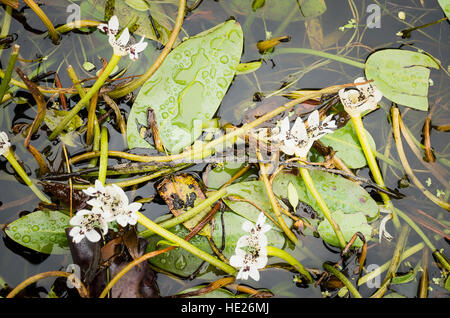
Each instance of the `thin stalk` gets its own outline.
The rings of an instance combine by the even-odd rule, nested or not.
[[[36,14],[41,20],[47,28],[49,32],[49,34],[52,40],[53,44],[58,44],[59,40],[59,36],[57,32],[52,23],[47,16],[39,6],[32,0],[24,0],[24,1]]]
[[[7,5],[5,10],[5,14],[4,16],[0,34],[0,38],[3,38],[7,36],[9,32],[11,23],[12,15],[12,7]],[[3,52],[3,45],[1,45],[0,48],[0,58]]]
[[[365,64],[340,56],[325,52],[312,49],[304,48],[279,48],[270,56],[274,56],[282,54],[307,54],[316,56],[333,60],[347,64],[361,69],[365,69]]]
[[[75,71],[72,66],[73,65],[69,65],[66,70],[74,86],[81,98],[83,98],[86,94],[85,90],[82,86],[80,81]]]
[[[0,89],[0,101],[2,101],[5,94],[8,88],[15,65],[19,52],[20,46],[15,44],[10,55],[9,59],[5,73],[5,74],[1,82]]]
[[[285,222],[282,216],[278,207],[278,202],[273,192],[272,186],[268,178],[266,170],[266,165],[260,162],[260,175],[265,187],[274,213],[277,219],[279,225],[288,238],[295,244],[298,244],[298,239],[295,235],[290,229]],[[257,151],[258,161],[263,159],[259,151]]]
[[[102,184],[105,184],[106,178],[107,167],[108,159],[108,132],[107,128],[103,126],[101,129],[100,150],[99,174],[98,179]]]
[[[94,125],[94,133],[92,150],[95,152],[99,152],[100,148],[100,137],[101,131],[99,125]],[[90,160],[89,167],[94,167],[97,165],[98,161],[98,157],[95,157]],[[108,151],[108,156],[110,155],[110,151]]]
[[[294,267],[308,282],[312,284],[313,280],[310,274],[297,259],[285,251],[275,247],[271,246],[267,246],[267,255],[277,257],[282,259]]]
[[[400,134],[399,117],[399,111],[397,107],[392,107],[391,110],[393,129],[395,142],[398,154],[405,171],[410,178],[417,187],[421,190],[424,195],[434,203],[447,210],[448,212],[450,209],[450,204],[441,200],[435,196],[429,191],[425,188],[413,172],[407,160],[406,156],[404,152],[403,146]]]
[[[325,217],[328,221],[332,227],[334,231],[339,242],[340,247],[343,249],[346,245],[346,241],[341,231],[339,226],[332,218],[331,213],[329,209],[315,186],[313,181],[309,173],[308,169],[304,168],[299,168],[300,173],[309,191],[316,201],[321,209]]]
[[[128,187],[140,184],[154,179],[183,169],[189,166],[190,165],[181,165],[173,168],[161,169],[156,172],[152,174],[136,178],[129,180],[122,181],[109,183],[110,184],[115,184],[121,188]],[[87,189],[88,187],[92,187],[92,185],[82,184],[76,184],[72,187],[77,190]]]
[[[377,163],[372,149],[366,135],[362,120],[360,115],[356,116],[351,116],[352,121],[360,143],[373,176],[377,184],[384,189],[386,188],[384,181]],[[388,195],[382,192],[379,192],[387,209],[391,210],[393,219],[394,226],[398,229],[400,228],[400,223],[398,217],[395,213],[393,204]]]
[[[419,290],[418,294],[419,298],[427,298],[428,294],[429,281],[428,274],[428,251],[426,248],[423,252],[421,266],[423,270],[419,283]]]
[[[390,267],[391,261],[388,261],[379,267],[360,278],[357,285],[360,286],[365,283],[373,279],[379,275],[380,275]],[[425,243],[421,242],[404,251],[405,252],[401,255],[400,262],[404,260],[413,255],[421,250],[425,247]]]
[[[108,64],[105,69],[94,84],[88,91],[81,99],[69,112],[53,131],[49,137],[49,141],[55,139],[67,125],[74,116],[86,105],[96,92],[98,92],[120,60],[121,56],[113,54]]]
[[[310,99],[318,97],[327,94],[337,93],[340,89],[355,86],[354,82],[349,84],[337,85],[328,87],[303,96],[289,102],[265,114],[257,119],[234,130],[218,138],[213,140],[202,147],[202,151],[198,152],[198,150],[189,149],[179,154],[176,154],[164,156],[142,156],[130,154],[122,152],[114,151],[109,152],[108,155],[139,162],[164,162],[177,161],[187,159],[193,160],[196,159],[202,159],[206,154],[211,155],[211,152],[215,147],[224,145],[234,140],[238,137],[248,132],[252,129],[257,127],[261,124],[298,104]],[[99,152],[90,152],[71,158],[71,164],[84,160],[99,156]]]
[[[10,163],[14,169],[22,179],[25,183],[36,195],[40,200],[46,203],[51,203],[50,199],[42,192],[39,190],[26,173],[22,167],[18,162],[15,157],[12,149],[10,147],[9,150],[4,153],[3,155]]]
[[[176,244],[196,256],[200,258],[214,266],[222,270],[228,274],[235,275],[236,273],[236,269],[229,265],[221,261],[217,258],[196,247],[190,243],[176,235],[170,232],[152,221],[139,212],[137,212],[138,218],[138,222],[145,227],[151,231],[155,233],[169,241]]]
[[[223,197],[227,194],[227,188],[222,188],[212,194],[207,198],[192,208],[180,215],[160,223],[157,225],[166,229],[171,228],[192,218],[202,211],[211,206],[215,202]],[[139,233],[140,236],[147,238],[155,233],[151,230],[146,230]]]
[[[77,21],[70,22],[66,24],[60,26],[56,28],[56,31],[60,34],[66,33],[76,29],[88,27],[95,27],[97,26],[102,22],[90,20],[75,20]]]
[[[362,298],[361,294],[358,291],[349,280],[348,278],[332,265],[325,263],[323,265],[324,270],[331,273],[339,279],[347,288],[352,295],[356,298]]]
[[[381,298],[386,291],[389,284],[396,272],[400,263],[401,257],[403,253],[404,248],[407,242],[407,239],[410,228],[406,224],[402,226],[397,244],[394,251],[391,261],[389,266],[384,280],[381,286],[370,298]]]

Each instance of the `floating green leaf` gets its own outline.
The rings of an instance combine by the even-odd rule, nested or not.
[[[385,97],[396,103],[416,109],[426,111],[428,108],[428,92],[430,69],[427,67],[439,69],[439,65],[432,58],[425,54],[397,49],[386,49],[374,53],[370,55],[366,62],[365,69],[366,78],[370,80],[373,79]]]
[[[200,265],[204,261],[189,252],[181,248],[177,248],[167,253],[154,257],[149,260],[152,264],[170,272],[185,277],[193,273]],[[234,254],[237,241],[241,236],[249,234],[242,229],[242,225],[246,220],[233,212],[224,212],[223,216],[225,232],[225,247],[222,252],[228,259]],[[284,235],[278,231],[272,229],[266,233],[269,245],[280,248],[282,248],[285,242]],[[215,228],[212,237],[215,244],[220,248],[222,244],[222,222],[219,213],[215,218]],[[212,250],[206,237],[197,235],[190,240],[191,244],[211,254]],[[178,225],[168,230],[181,237],[185,237],[189,232],[183,225]],[[155,234],[149,238],[148,251],[153,251],[158,241],[163,239]]]
[[[65,132],[62,133],[60,137],[64,144],[72,147],[76,147],[76,143],[75,139],[78,137],[79,133],[75,131],[75,130],[83,125],[83,120],[76,114],[66,127]],[[68,111],[52,109],[47,109],[44,120],[47,126],[52,130],[54,130],[61,120],[67,115]]]
[[[347,242],[351,239],[354,234],[358,232],[362,233],[367,240],[369,240],[371,236],[372,229],[370,225],[368,225],[367,220],[364,214],[359,212],[351,214],[346,214],[341,211],[335,211],[332,215],[333,220],[338,224],[342,232],[344,237]],[[334,246],[340,246],[339,242],[335,233],[333,229],[327,219],[324,219],[318,226],[317,230],[323,240],[328,243]],[[352,246],[355,247],[361,247],[363,243],[360,238],[357,238]]]
[[[310,174],[316,187],[330,210],[335,211],[341,210],[344,214],[352,214],[362,212],[370,219],[375,218],[378,214],[378,207],[376,203],[364,189],[359,185],[340,176],[321,171],[310,170]],[[322,215],[322,211],[306,187],[301,177],[288,173],[283,172],[276,177],[273,183],[274,193],[278,196],[284,198],[288,197],[287,191],[289,183],[292,183],[296,188],[300,201],[307,203],[320,215]]]
[[[287,14],[294,10],[298,13],[292,17],[292,21],[298,21],[316,17],[324,13],[327,8],[324,0],[282,0],[284,1],[276,0],[265,0],[264,5],[264,10],[258,10],[257,13],[264,14],[264,18],[266,19],[278,21],[286,19]],[[249,15],[254,9],[253,3],[249,1],[237,0],[223,2],[227,7],[236,11],[242,14]]]
[[[438,0],[438,2],[448,19],[450,19],[450,0]]]
[[[238,75],[247,74],[255,71],[261,67],[262,61],[253,61],[255,62],[242,63],[238,64],[237,68],[236,69],[236,75]]]
[[[6,234],[13,240],[22,245],[38,252],[49,254],[65,254],[69,252],[69,248],[66,236],[65,230],[69,225],[69,218],[67,215],[57,211],[37,211],[26,215],[16,220],[8,225],[5,230]]]
[[[244,167],[244,163],[230,162],[226,162],[222,165],[218,165],[209,171],[207,174],[206,186],[210,189],[218,189],[228,181],[240,170]],[[241,177],[237,179],[239,180],[248,176],[248,172]]]
[[[237,22],[230,20],[202,33],[190,38],[176,47],[167,57],[163,64],[155,73],[142,87],[130,112],[127,124],[127,135],[129,148],[143,147],[150,148],[150,144],[140,135],[142,126],[148,128],[147,109],[153,109],[159,129],[160,138],[167,151],[171,153],[177,153],[193,143],[200,135],[203,122],[211,119],[217,110],[234,76],[243,49],[243,36],[241,27]]]
[[[361,168],[367,165],[366,159],[351,121],[349,121],[345,126],[335,131],[331,134],[327,134],[320,139],[322,143],[326,146],[331,146],[336,153],[339,158],[350,168],[354,169]],[[376,149],[375,142],[370,134],[366,129],[366,134],[372,149]]]
[[[296,189],[294,185],[290,182],[288,184],[288,198],[289,202],[293,208],[295,211],[297,207],[299,202],[298,194]]]
[[[263,210],[273,217],[273,219],[276,219],[275,215],[273,211],[264,185],[262,181],[249,181],[247,182],[240,182],[227,187],[228,196],[233,197],[234,195],[238,199],[242,199],[250,201],[251,203],[228,199],[224,198],[223,200],[229,208],[231,208],[234,212],[255,223],[257,221],[258,217],[261,212],[258,208]],[[289,228],[293,224],[292,219],[284,215],[282,216]],[[275,230],[282,231],[279,227],[269,220],[266,221],[272,225]],[[280,204],[284,204],[281,201]]]

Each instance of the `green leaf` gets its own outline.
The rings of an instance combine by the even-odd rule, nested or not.
[[[294,210],[296,210],[297,206],[298,206],[299,200],[296,188],[295,187],[291,182],[289,182],[288,187],[288,197],[289,203],[290,203]]]
[[[75,115],[65,128],[65,132],[61,133],[60,137],[64,144],[72,147],[77,147],[76,139],[80,134],[75,130],[83,125],[83,120],[77,115]],[[44,120],[47,126],[52,130],[54,130],[60,121],[67,115],[68,111],[62,110],[51,109],[47,109]]]
[[[448,291],[450,291],[450,276],[448,276],[445,282],[445,289]]]
[[[270,215],[275,221],[276,218],[274,213],[264,185],[262,181],[250,181],[246,182],[240,182],[227,187],[228,196],[233,196],[250,201]],[[256,223],[256,222],[261,211],[251,203],[236,201],[225,198],[223,200],[229,208],[246,219]],[[289,228],[293,222],[288,216],[283,215],[286,224]],[[269,219],[267,221],[274,229],[282,232],[282,230]],[[280,204],[284,205],[281,201]]]
[[[83,63],[83,67],[87,72],[88,70],[88,72],[93,70],[94,68],[95,70],[95,65],[92,63],[88,61],[86,61]]]
[[[245,63],[241,63],[237,65],[236,71],[236,75],[239,75],[251,73],[257,70],[261,66],[262,62],[262,59],[261,61],[257,61]]]
[[[209,171],[207,174],[206,186],[210,189],[218,189],[228,181],[239,171],[244,167],[244,163],[232,162],[226,162],[222,165],[218,165]],[[238,180],[246,177],[250,173],[245,173],[242,177],[238,178]]]
[[[278,21],[286,19],[287,14],[294,10],[298,13],[293,16],[291,21],[298,21],[316,17],[324,13],[327,8],[324,0],[265,0],[264,6],[264,10],[260,10],[256,11],[257,14],[264,15],[265,20],[266,19]],[[246,16],[252,13],[253,9],[253,5],[250,1],[236,0],[223,2],[223,5]]]
[[[57,211],[37,211],[26,215],[9,224],[8,225],[5,230],[6,234],[13,240],[21,245],[42,253],[51,254],[65,254],[69,252],[69,248],[66,235],[65,230],[69,225],[69,218],[67,215]]]
[[[341,210],[344,214],[350,214],[362,212],[370,219],[374,219],[378,214],[378,207],[376,203],[364,189],[356,183],[348,180],[340,176],[321,171],[311,170],[310,175],[318,191],[331,211]],[[306,187],[301,177],[285,172],[281,172],[275,179],[273,183],[273,188],[274,192],[278,197],[287,198],[287,189],[290,182],[294,185],[299,196],[300,201],[307,203],[323,218],[322,211]]]
[[[396,103],[416,109],[426,111],[428,108],[428,91],[430,70],[428,67],[439,69],[439,65],[430,57],[427,55],[415,52],[396,49],[386,49],[371,54],[367,60],[365,70],[366,78],[370,80],[373,79],[376,85],[381,91],[385,97]]]
[[[438,2],[448,19],[450,19],[450,0],[438,0]]]
[[[182,248],[177,248],[167,253],[151,258],[150,263],[172,273],[186,277],[193,273],[200,265],[204,261]],[[223,217],[226,237],[225,242],[225,247],[222,252],[228,258],[234,255],[236,244],[239,238],[249,233],[242,230],[242,225],[246,220],[233,212],[224,212]],[[282,248],[285,242],[284,235],[278,231],[272,229],[266,233],[269,245]],[[221,216],[218,214],[215,218],[215,228],[212,237],[215,244],[220,248],[222,244],[222,225]],[[190,240],[191,244],[207,252],[212,254],[212,250],[206,237],[197,235]],[[178,225],[168,230],[180,237],[185,237],[189,232],[183,225]],[[155,234],[149,238],[147,251],[153,251],[158,241],[163,239]]]
[[[371,236],[372,229],[370,225],[368,225],[367,220],[364,214],[360,212],[351,214],[345,214],[341,211],[336,211],[331,215],[333,219],[339,226],[346,241],[348,242],[356,232],[361,232],[368,241]],[[333,229],[327,219],[324,219],[318,226],[317,230],[323,240],[328,243],[334,246],[340,246],[339,241]],[[361,247],[363,243],[360,238],[357,238],[352,246],[355,247]]]
[[[349,121],[345,126],[335,131],[331,134],[327,134],[320,139],[325,146],[329,146],[333,147],[333,150],[337,152],[337,154],[342,161],[350,168],[354,169],[361,168],[367,165],[367,162],[363,151],[360,145],[358,138],[351,121]],[[375,142],[370,134],[366,129],[366,134],[372,149],[376,149]]]
[[[177,153],[193,143],[200,135],[203,122],[211,119],[217,110],[234,76],[243,49],[243,36],[241,27],[237,22],[230,20],[215,27],[190,38],[176,47],[167,57],[162,65],[155,73],[142,87],[130,112],[127,124],[127,135],[129,148],[143,147],[150,148],[150,144],[139,135],[142,126],[149,128],[147,120],[147,108],[153,109],[158,126],[161,142],[169,153]]]
[[[255,11],[260,8],[264,6],[265,2],[265,0],[253,0],[252,4],[252,8],[254,12]]]

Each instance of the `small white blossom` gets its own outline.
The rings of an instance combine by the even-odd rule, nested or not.
[[[76,215],[71,218],[70,223],[73,227],[68,234],[73,237],[73,242],[78,243],[85,237],[92,242],[97,242],[102,238],[95,228],[99,228],[104,236],[108,230],[108,225],[107,220],[110,216],[98,207],[95,207],[91,210],[81,210],[76,213]]]
[[[2,131],[1,133],[0,131],[0,155],[2,155],[6,153],[9,149],[10,145],[9,139],[6,133]]]
[[[259,270],[265,267],[267,263],[267,254],[259,253],[262,252],[258,250],[254,250],[251,252],[246,252],[239,248],[234,252],[237,253],[230,258],[230,262],[231,266],[235,267],[240,269],[236,277],[238,279],[242,279],[246,280],[249,276],[255,280],[255,281],[259,281],[260,277]]]
[[[339,92],[339,96],[345,110],[350,116],[355,117],[368,110],[372,110],[376,108],[378,103],[382,98],[382,93],[374,84],[368,83],[369,84],[359,85],[354,88],[348,89],[341,89]],[[359,83],[366,82],[366,79],[363,77],[359,77],[353,83]]]
[[[245,221],[242,226],[243,231],[249,232],[249,235],[245,235],[240,238],[236,244],[235,253],[230,259],[230,265],[240,269],[237,276],[237,279],[248,279],[249,276],[255,280],[258,281],[260,277],[259,270],[265,267],[268,261],[267,254],[267,244],[268,242],[265,233],[271,229],[271,225],[265,224],[266,218],[264,214],[261,212],[255,225],[249,221]],[[247,250],[240,249],[245,246]]]
[[[282,121],[279,129],[276,128],[272,140],[279,143],[281,151],[288,155],[295,155],[301,158],[306,158],[308,153],[314,142],[322,137],[326,134],[332,132],[336,127],[335,121],[331,119],[332,115],[328,116],[324,121],[320,122],[318,110],[315,110],[308,118],[308,130],[300,117],[297,117],[291,129],[290,126],[290,122],[288,117],[285,117]]]
[[[94,207],[98,207],[110,215],[108,222],[116,221],[120,225],[124,227],[128,224],[135,225],[137,221],[138,217],[136,213],[143,205],[140,203],[134,202],[130,204],[127,196],[123,189],[114,184],[105,186],[98,180],[95,181],[95,186],[82,191],[87,194],[94,197],[86,203]]]
[[[144,41],[144,37],[137,43],[133,44],[129,43],[130,41],[130,36],[128,28],[124,29],[118,39],[115,38],[118,33],[119,27],[119,22],[117,16],[112,16],[107,25],[102,23],[96,27],[108,35],[110,45],[112,46],[116,55],[122,56],[129,55],[130,59],[134,61],[138,59],[138,53],[142,52],[146,48],[148,43]]]

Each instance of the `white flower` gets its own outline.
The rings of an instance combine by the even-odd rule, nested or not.
[[[9,139],[6,133],[2,131],[1,133],[0,131],[0,155],[2,155],[6,153],[9,149],[10,145]]]
[[[144,42],[144,38],[143,36],[139,42],[134,44],[130,44],[130,36],[128,28],[124,29],[118,39],[115,38],[118,33],[119,27],[119,22],[117,16],[112,16],[107,25],[105,24],[101,24],[97,26],[100,30],[108,35],[110,44],[114,50],[114,54],[121,56],[129,55],[130,59],[134,61],[138,59],[138,53],[142,52],[146,48],[148,43]]]
[[[267,246],[267,236],[264,234],[272,228],[269,224],[265,224],[266,218],[265,214],[261,212],[255,225],[251,222],[247,220],[243,223],[242,228],[245,231],[250,233],[250,235],[245,235],[240,238],[237,243],[236,248],[239,248],[247,246],[257,249],[265,249],[265,246]]]
[[[137,221],[138,217],[136,213],[143,205],[140,203],[134,202],[129,205],[129,200],[122,188],[114,184],[105,186],[98,180],[95,181],[95,186],[82,191],[87,194],[94,197],[86,203],[94,207],[98,207],[107,213],[111,217],[106,221],[110,222],[115,221],[120,225],[124,227],[128,224],[135,225]]]
[[[272,140],[280,144],[280,148],[286,155],[295,155],[301,158],[306,158],[308,153],[314,142],[314,141],[319,139],[326,134],[332,132],[336,127],[335,121],[331,120],[332,115],[328,116],[323,122],[320,122],[318,110],[315,110],[308,118],[308,130],[300,117],[297,117],[291,129],[290,128],[290,122],[288,117],[285,117],[282,121],[279,131],[276,130]]]
[[[260,278],[259,270],[265,267],[267,263],[267,254],[260,254],[258,250],[254,250],[254,251],[250,253],[246,252],[241,249],[237,248],[234,255],[230,258],[230,263],[232,267],[240,268],[236,278],[239,279],[248,279],[249,276],[258,282]]]
[[[240,238],[236,244],[235,253],[230,259],[230,263],[232,267],[240,268],[236,279],[248,279],[249,276],[258,281],[260,277],[259,270],[265,267],[268,261],[267,254],[267,238],[265,233],[271,229],[271,225],[265,224],[266,218],[264,214],[261,212],[255,225],[249,221],[245,221],[242,226],[243,230],[250,233],[249,235],[245,235]],[[242,247],[246,247],[246,251],[243,250]]]
[[[358,116],[362,113],[368,110],[372,110],[376,108],[378,103],[382,98],[382,93],[374,84],[368,83],[369,84],[359,85],[354,88],[350,89],[341,89],[339,92],[339,96],[345,110],[349,115],[353,117]],[[353,83],[361,83],[367,80],[363,77],[359,77]]]
[[[100,228],[104,236],[108,230],[108,225],[107,220],[110,216],[98,207],[95,207],[91,210],[81,210],[77,212],[75,216],[72,217],[70,221],[70,225],[75,226],[70,230],[69,235],[73,237],[73,242],[78,243],[85,237],[92,242],[98,242],[101,238],[100,234],[96,230],[96,228]]]

